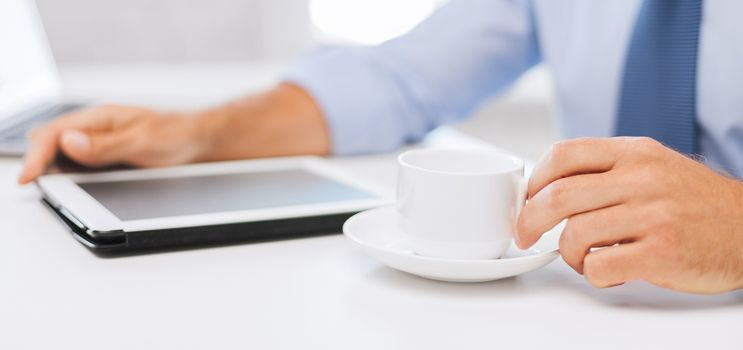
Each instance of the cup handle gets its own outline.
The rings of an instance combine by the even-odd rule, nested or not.
[[[526,202],[528,191],[528,180],[522,177],[518,181],[516,200],[516,206],[514,222],[518,220],[518,217]]]

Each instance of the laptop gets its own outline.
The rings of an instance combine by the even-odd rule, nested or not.
[[[64,103],[61,99],[60,84],[57,70],[34,0],[0,0],[0,156],[22,156],[27,148],[27,134],[32,128],[47,123],[57,117],[82,106],[78,104]]]

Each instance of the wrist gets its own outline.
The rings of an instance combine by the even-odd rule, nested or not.
[[[247,97],[228,104],[196,113],[194,120],[196,125],[193,138],[199,144],[200,154],[197,161],[208,161],[305,154],[326,155],[331,151],[328,133],[324,118],[314,101],[299,87],[288,84],[281,84],[264,93]]]
[[[164,164],[177,164],[203,161],[208,153],[210,152],[208,138],[205,132],[203,124],[207,121],[202,119],[200,115],[185,113],[163,113],[152,119],[154,123],[149,125],[147,135],[149,153],[159,155],[165,158]]]
[[[187,133],[186,142],[194,149],[193,158],[189,162],[201,162],[211,160],[211,155],[214,151],[214,144],[213,140],[215,131],[214,120],[205,111],[196,113],[189,115],[181,116],[182,122]]]

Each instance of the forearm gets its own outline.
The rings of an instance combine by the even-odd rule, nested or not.
[[[228,104],[200,112],[197,117],[199,135],[197,139],[201,140],[204,150],[197,161],[209,161],[308,154],[315,155],[326,155],[330,153],[330,139],[326,123],[318,106],[304,90],[294,85],[283,83],[264,93],[249,96]]]

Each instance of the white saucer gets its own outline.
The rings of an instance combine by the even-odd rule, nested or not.
[[[344,235],[357,244],[368,254],[376,258],[389,267],[430,279],[453,282],[479,282],[495,280],[518,275],[537,269],[549,263],[559,256],[557,236],[563,225],[557,227],[548,233],[533,247],[527,250],[521,250],[512,245],[503,258],[484,260],[467,260],[434,258],[417,255],[406,246],[403,233],[396,223],[396,207],[391,205],[365,211],[355,215],[346,221],[343,228]]]

